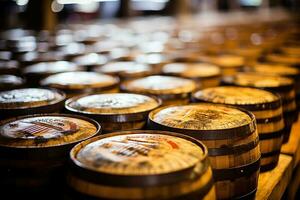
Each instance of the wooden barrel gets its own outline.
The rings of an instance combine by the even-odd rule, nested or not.
[[[160,106],[161,102],[160,100],[154,97],[136,94],[122,93],[112,93],[108,94],[84,95],[72,98],[66,101],[65,106],[68,111],[77,114],[85,115],[85,116],[93,118],[101,124],[104,131],[109,132],[121,130],[126,130],[139,129],[143,128],[146,123],[149,112],[154,109]]]
[[[206,56],[201,56],[200,60],[214,64],[220,67],[223,75],[233,75],[237,73],[243,69],[245,62],[245,61],[244,57],[238,55],[230,54],[225,54],[221,55],[217,55],[211,56],[212,55]]]
[[[223,79],[224,84],[241,86],[252,87],[269,90],[280,95],[282,100],[282,103],[284,119],[285,127],[283,143],[288,142],[291,130],[293,123],[297,120],[298,114],[296,109],[295,96],[295,89],[293,80],[284,77],[267,75],[252,73],[240,73],[235,76],[231,77],[227,77]]]
[[[300,46],[298,45],[284,45],[280,47],[279,50],[281,53],[291,55],[300,56]]]
[[[205,88],[218,86],[220,84],[221,76],[221,72],[220,68],[214,65],[206,63],[172,63],[165,65],[162,69],[162,73],[166,75],[177,76],[194,80],[197,85],[197,89],[203,89]]]
[[[110,75],[117,76],[122,80],[127,79],[132,79],[144,77],[153,74],[153,70],[151,66],[144,64],[134,62],[126,61],[128,62],[123,61],[125,62],[112,62],[102,66],[96,67],[93,70],[93,71]]]
[[[0,72],[1,76],[3,74],[11,74],[15,75],[18,74],[19,70],[19,63],[17,61],[13,60],[1,60],[1,54],[0,57]]]
[[[145,64],[151,66],[154,72],[154,74],[158,74],[161,72],[161,68],[165,65],[171,62],[171,60],[168,56],[161,53],[150,53],[143,55],[143,54],[136,57],[135,61],[139,63]]]
[[[41,193],[47,191],[47,195],[55,195],[61,191],[64,175],[64,169],[70,149],[77,143],[98,134],[101,130],[100,126],[97,122],[81,116],[71,115],[48,114],[46,115],[31,115],[2,121],[0,125],[0,183],[2,194],[7,192],[12,199],[16,196],[28,199],[36,198]]]
[[[208,153],[213,170],[213,174],[216,186],[217,199],[254,198],[257,187],[257,183],[259,174],[260,162],[260,154],[258,133],[257,132],[255,118],[252,113],[240,109],[218,104],[197,103],[179,106],[167,106],[156,109],[149,114],[149,128],[159,130],[167,130],[180,133],[193,137],[203,142],[208,147]]]
[[[83,71],[84,69],[83,67],[75,65],[75,64],[70,62],[64,61],[58,61],[54,62],[43,62],[35,64],[25,67],[22,71],[23,74],[27,80],[28,85],[34,85],[36,86],[41,80],[42,79],[50,75],[51,75],[63,72],[78,71]]]
[[[151,200],[162,199],[183,200],[216,199],[215,189],[212,177],[212,171],[210,166],[206,147],[200,142],[190,137],[174,133],[161,131],[155,131],[140,130],[136,131],[126,131],[107,134],[87,140],[75,146],[70,153],[71,159],[67,181],[69,188],[69,193],[70,199],[85,199],[138,200],[147,199]]]
[[[107,64],[108,60],[109,59],[105,56],[100,54],[94,53],[87,53],[89,54],[82,55],[74,58],[72,61],[73,62],[79,66],[84,66],[89,71],[93,70],[92,69],[92,68],[104,65],[105,64]]]
[[[196,85],[194,81],[182,78],[169,76],[148,76],[148,77],[132,80],[124,81],[121,85],[121,90],[127,92],[145,94],[157,96],[158,98],[162,99],[164,105],[177,104],[181,104],[188,103],[190,95],[195,89]]]
[[[118,84],[119,86],[119,78],[94,72],[64,72],[66,73],[61,73],[49,76],[41,81],[40,83],[42,86],[54,88],[62,90],[66,93],[67,97],[71,97],[82,94],[87,93],[111,93],[119,91]]]
[[[22,78],[18,76],[12,75],[0,75],[0,91],[10,90],[17,89],[25,86],[25,80]]]
[[[275,75],[284,76],[293,79],[295,84],[296,96],[296,101],[298,110],[300,110],[300,71],[298,68],[287,65],[282,64],[264,63],[259,63],[261,64],[257,64],[252,67],[248,69],[248,71],[252,71],[258,73],[266,75]]]
[[[295,66],[299,66],[300,64],[300,60],[299,56],[295,55],[282,54],[278,53],[272,53],[274,54],[269,54],[265,56],[264,60],[265,60],[269,62],[281,64],[291,65]]]
[[[272,169],[276,167],[278,162],[279,157],[283,138],[284,128],[284,124],[281,101],[280,97],[270,92],[258,89],[252,88],[232,86],[225,86],[221,87],[217,87],[204,89],[197,92],[193,94],[193,101],[198,102],[202,102],[217,103],[235,106],[246,109],[254,114],[256,119],[257,125],[257,129],[259,134],[261,157],[261,171],[267,171]]]
[[[55,89],[30,88],[26,88],[22,89],[18,89],[0,92],[0,119],[24,115],[33,114],[50,113],[59,112],[63,107],[64,101],[66,97],[64,93]]]

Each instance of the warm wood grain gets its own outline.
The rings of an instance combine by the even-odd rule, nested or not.
[[[295,168],[299,162],[300,158],[300,120],[299,120],[293,125],[292,130],[288,143],[284,144],[281,149],[281,153],[289,155],[293,157],[293,168]]]
[[[272,170],[267,172],[261,173],[259,177],[258,188],[256,195],[256,199],[259,200],[265,200],[269,199],[272,200],[272,199],[276,200],[281,199],[291,178],[293,169],[292,162],[292,157],[287,155],[281,154],[279,160],[278,166]]]

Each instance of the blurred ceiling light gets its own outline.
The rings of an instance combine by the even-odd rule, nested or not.
[[[58,3],[63,4],[89,4],[95,2],[108,2],[119,1],[117,0],[57,0]]]
[[[240,0],[240,4],[246,6],[260,6],[262,4],[262,0]]]
[[[57,2],[59,1],[56,0],[52,1],[51,6],[51,10],[54,12],[59,12],[63,10],[64,6],[64,5],[59,3]]]
[[[17,5],[22,6],[27,5],[27,4],[29,0],[15,0]]]
[[[75,5],[75,7],[76,11],[86,13],[91,13],[96,12],[99,8],[99,2],[93,1],[88,2],[90,3],[79,4]]]

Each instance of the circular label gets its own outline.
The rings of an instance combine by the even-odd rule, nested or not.
[[[191,104],[193,105],[176,106],[172,106],[161,109],[156,112],[154,111],[151,117],[153,121],[159,124],[175,128],[195,130],[212,130],[229,129],[239,127],[245,125],[250,124],[252,121],[251,117],[246,113],[234,108],[228,107],[222,105],[208,104]]]
[[[27,118],[20,120],[15,121],[7,124],[2,127],[2,136],[11,138],[34,139],[40,138],[41,139],[49,139],[61,137],[65,135],[75,133],[78,129],[77,125],[70,120],[71,119],[52,117],[40,117],[36,118]]]
[[[54,99],[55,99],[55,94],[53,91],[45,89],[33,88],[27,88],[23,89],[18,89],[2,92],[0,94],[0,103],[24,103],[35,102],[50,101]]]
[[[143,95],[136,94],[120,93],[115,93],[111,94],[101,94],[86,96],[82,97],[70,102],[68,105],[72,108],[78,110],[97,114],[122,114],[142,112],[156,108],[160,104],[156,100],[150,97]]]
[[[64,72],[66,73],[61,73],[53,75],[50,76],[43,80],[42,83],[44,85],[56,85],[68,87],[86,88],[87,86],[96,87],[103,87],[112,85],[118,83],[117,79],[113,77],[108,75],[100,74],[93,72]]]
[[[46,147],[59,145],[66,144],[82,140],[87,138],[97,133],[97,127],[90,122],[83,119],[76,118],[63,116],[45,116],[27,117],[7,122],[0,126],[0,145],[19,148],[26,147]]]
[[[223,87],[219,87],[209,88],[199,91],[193,95],[198,99],[201,99],[205,101],[208,101],[216,103],[222,103],[236,105],[251,105],[256,104],[269,103],[277,101],[279,101],[279,98],[275,95],[270,92],[258,89],[252,88],[237,87],[231,86],[227,86]]]
[[[166,76],[149,76],[147,77],[138,79],[124,83],[124,86],[130,91],[152,92],[165,93],[163,92],[172,93],[185,93],[192,92],[195,88],[195,84],[193,81],[186,79],[176,77]]]
[[[173,172],[191,167],[200,162],[204,158],[204,153],[202,149],[194,143],[179,137],[157,134],[146,134],[141,132],[141,134],[131,134],[114,136],[98,140],[87,145],[80,149],[75,158],[84,166],[93,170],[105,173],[123,175],[151,175],[168,173]]]
[[[216,75],[221,75],[221,71],[220,68],[214,65],[201,63],[197,64],[193,64],[175,63],[171,63],[173,64],[168,64],[163,67],[162,72],[168,74],[178,74],[184,77],[192,78],[218,76]]]

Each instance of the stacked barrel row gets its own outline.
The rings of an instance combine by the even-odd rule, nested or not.
[[[14,197],[57,199],[180,199],[186,200],[211,199],[254,199],[257,189],[259,174],[277,167],[282,144],[288,142],[293,123],[298,119],[297,103],[299,94],[299,44],[298,37],[300,32],[293,21],[212,27],[207,28],[197,27],[197,22],[186,24],[160,19],[118,25],[114,24],[92,25],[71,25],[52,33],[44,31],[40,32],[18,29],[1,33],[0,46],[0,147],[1,189]],[[152,22],[152,27],[146,26]]]

